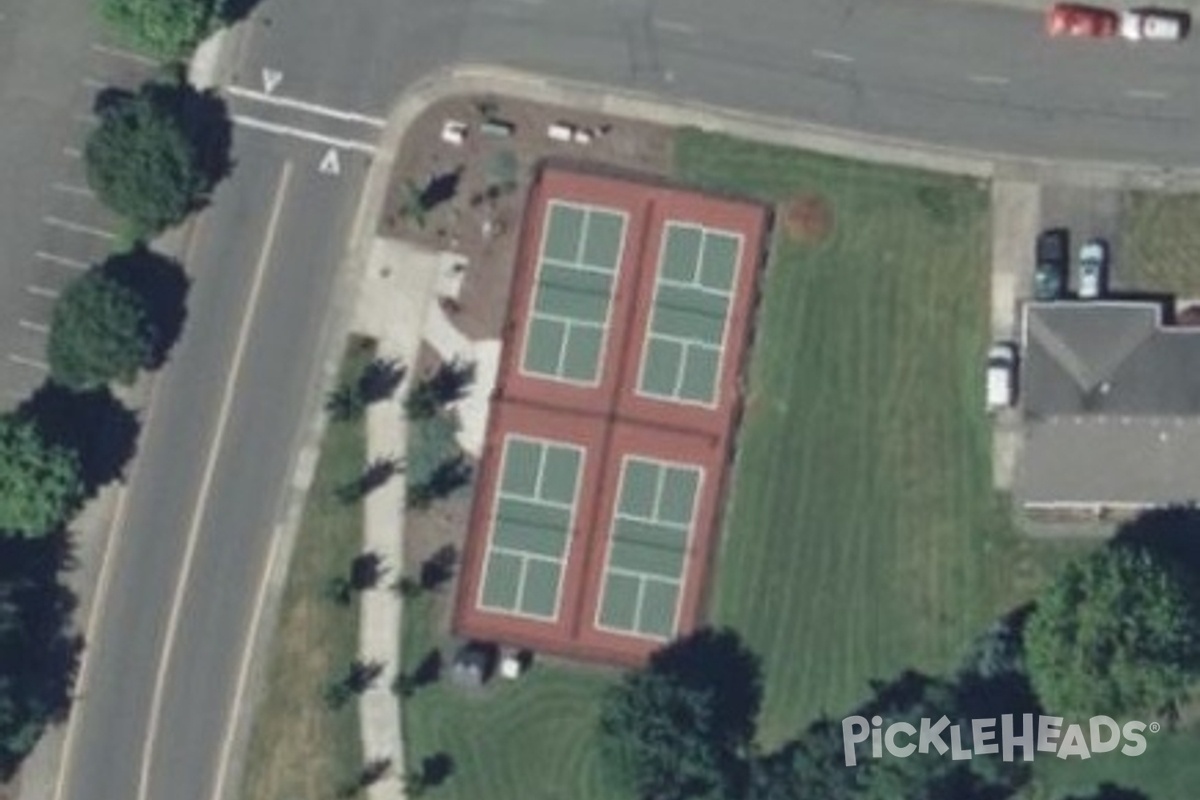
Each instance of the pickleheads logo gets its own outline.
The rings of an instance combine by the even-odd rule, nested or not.
[[[1063,760],[1073,757],[1088,759],[1094,753],[1107,753],[1118,749],[1124,756],[1138,756],[1146,750],[1146,739],[1142,732],[1157,733],[1161,727],[1157,722],[1130,721],[1121,725],[1108,716],[1094,716],[1084,725],[1072,724],[1063,729],[1063,717],[1039,715],[1035,725],[1034,714],[1022,714],[1019,734],[1014,726],[1014,715],[1001,715],[998,732],[995,718],[970,720],[965,747],[963,725],[952,724],[946,715],[937,720],[921,719],[919,727],[904,721],[892,723],[885,728],[882,717],[851,716],[842,721],[845,765],[852,768],[858,764],[857,745],[871,739],[871,758],[882,759],[885,750],[891,756],[902,758],[918,753],[925,754],[933,750],[942,756],[949,752],[952,760],[967,760],[976,755],[1001,755],[1004,761],[1012,762],[1019,747],[1024,761],[1033,761],[1035,752],[1053,753]]]

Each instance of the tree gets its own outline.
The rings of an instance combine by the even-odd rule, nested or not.
[[[47,443],[31,422],[12,415],[0,415],[0,530],[28,537],[42,536],[61,524],[77,507],[83,492],[78,455],[67,448]]]
[[[151,83],[143,86],[135,94],[119,96],[101,109],[99,122],[86,139],[84,156],[88,183],[103,204],[125,219],[135,237],[150,237],[180,222],[201,204],[217,179],[210,171],[209,157],[185,121],[184,108],[190,90],[182,87]]]
[[[92,269],[67,286],[54,308],[47,349],[51,376],[57,382],[75,390],[87,390],[113,382],[131,384],[138,370],[150,361],[156,339],[143,298],[99,269]]]
[[[605,698],[601,716],[601,752],[609,768],[632,790],[651,800],[681,800],[740,796],[745,780],[745,760],[754,732],[754,722],[761,698],[761,680],[757,661],[733,633],[702,630],[654,654],[646,668],[629,674]]]
[[[102,17],[122,39],[135,48],[162,60],[183,60],[217,25],[217,4],[212,0],[100,0],[100,12]]]
[[[1145,711],[1156,711],[1174,704],[1200,672],[1200,620],[1195,603],[1181,578],[1145,548],[1128,545],[1109,546],[1067,566],[1039,599],[1026,627],[1024,639],[1025,659],[1032,685],[1046,712],[1071,718],[1084,718],[1099,714],[1119,716]]]

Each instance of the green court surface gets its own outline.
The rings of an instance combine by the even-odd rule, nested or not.
[[[575,383],[597,383],[624,238],[625,216],[621,212],[553,201],[548,206],[533,305],[522,363],[523,372]]]
[[[614,519],[598,617],[599,626],[607,629],[665,639],[675,635],[678,601],[687,564],[687,550],[701,474],[697,468],[655,462],[639,458],[628,458],[624,461],[617,508]]]
[[[657,272],[652,316],[643,356],[639,388],[642,394],[707,405],[714,403],[722,358],[725,331],[736,281],[736,273],[740,252],[740,237],[733,233],[669,222],[665,229],[663,247]]]
[[[489,542],[479,599],[480,607],[517,615],[551,619],[556,617],[565,556],[575,511],[576,490],[582,467],[582,451],[572,446],[510,436],[505,440],[500,478],[489,535]]]

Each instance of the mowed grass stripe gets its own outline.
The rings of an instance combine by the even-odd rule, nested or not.
[[[970,181],[744,144],[692,132],[677,140],[678,166],[683,178],[776,201],[816,194],[831,208],[835,226],[819,244],[791,241],[780,231],[765,283],[739,448],[711,611],[714,621],[735,626],[763,656],[768,688],[759,735],[767,746],[781,742],[823,712],[839,717],[866,697],[871,679],[891,677],[907,667],[936,672],[954,663],[970,638],[1010,604],[1012,594],[986,575],[986,539],[1005,549],[1015,542],[1002,500],[991,492],[988,429],[977,384],[979,359],[986,346],[988,273],[986,193]]]

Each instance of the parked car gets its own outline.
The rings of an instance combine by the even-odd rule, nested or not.
[[[1083,299],[1094,299],[1100,297],[1105,291],[1108,255],[1107,243],[1100,239],[1092,239],[1081,248],[1079,254],[1079,273],[1078,296]]]
[[[1128,41],[1171,42],[1180,41],[1186,37],[1190,26],[1190,16],[1187,12],[1152,8],[1141,8],[1124,11],[1121,15],[1120,26],[1120,36]]]
[[[992,345],[988,352],[986,376],[986,405],[989,412],[1013,406],[1016,396],[1017,349],[1015,345],[1009,342],[999,342]]]
[[[1117,13],[1109,9],[1095,6],[1073,3],[1054,3],[1047,12],[1046,27],[1048,35],[1052,37],[1091,38],[1109,38],[1116,35],[1120,26],[1121,19]]]
[[[1037,238],[1035,252],[1034,299],[1044,301],[1059,299],[1065,294],[1067,286],[1067,275],[1069,260],[1069,234],[1066,229],[1059,228],[1043,231]]]

